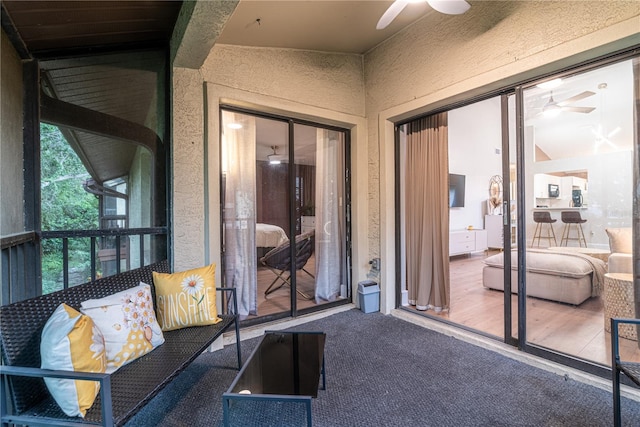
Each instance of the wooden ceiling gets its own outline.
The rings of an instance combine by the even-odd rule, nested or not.
[[[149,46],[167,43],[171,36],[182,2],[168,0],[158,1],[11,1],[4,0],[2,3],[29,52],[35,57],[43,57],[68,51],[99,50],[127,46]]]

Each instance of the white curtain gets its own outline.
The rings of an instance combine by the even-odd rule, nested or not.
[[[343,134],[339,132],[322,129],[317,129],[316,168],[316,228],[315,232],[316,248],[316,284],[315,297],[317,302],[335,300],[339,295],[344,276],[343,267],[345,260],[343,218],[343,195],[344,177],[340,175],[343,170],[343,160],[344,145],[342,140]]]
[[[256,215],[256,126],[254,117],[227,111],[222,111],[222,164],[224,195],[224,217],[225,285],[236,288],[239,315],[243,318],[250,314],[257,315],[257,261],[255,241]]]

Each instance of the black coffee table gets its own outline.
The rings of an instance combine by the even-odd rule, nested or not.
[[[307,425],[311,427],[311,399],[317,397],[320,378],[322,374],[322,390],[326,389],[326,382],[324,364],[324,347],[326,334],[322,332],[301,332],[267,331],[244,365],[223,397],[223,414],[225,427],[230,426],[234,401],[245,401],[299,402],[304,404],[306,411]],[[261,416],[257,413],[250,415]]]

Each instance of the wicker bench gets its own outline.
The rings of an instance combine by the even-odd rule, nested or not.
[[[10,424],[41,425],[90,425],[119,426],[124,424],[227,330],[235,324],[238,368],[242,367],[238,318],[236,314],[220,315],[223,321],[211,326],[190,327],[164,333],[165,342],[149,353],[110,374],[54,371],[40,370],[40,338],[43,327],[55,309],[63,302],[78,310],[83,301],[95,298],[101,298],[137,285],[141,281],[151,285],[154,302],[155,296],[151,271],[169,272],[168,261],[161,262],[46,295],[0,307],[0,345],[2,360],[0,375],[2,390],[0,399],[2,427]],[[89,379],[101,382],[100,394],[84,419],[69,417],[62,412],[49,393],[43,380],[44,376],[63,378]],[[236,306],[235,288],[216,288],[222,293]]]

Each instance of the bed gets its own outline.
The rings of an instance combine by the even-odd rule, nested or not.
[[[256,247],[261,248],[272,248],[277,247],[287,242],[288,238],[285,232],[281,227],[272,224],[256,223]]]
[[[603,261],[589,256],[573,252],[564,252],[528,249],[526,258],[527,272],[527,295],[539,298],[575,305],[579,305],[587,299],[601,295],[606,266]],[[483,269],[483,287],[491,289],[504,290],[503,252],[489,257],[484,260],[485,265]],[[512,292],[517,293],[517,252],[512,252],[511,269]]]

